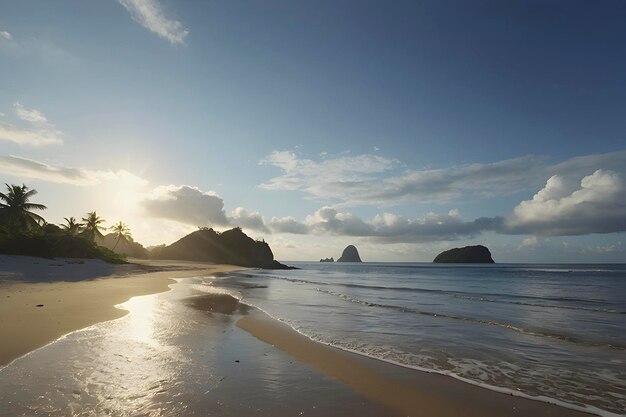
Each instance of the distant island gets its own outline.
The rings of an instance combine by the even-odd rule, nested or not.
[[[324,258],[320,259],[320,262],[331,263],[335,262],[333,257],[329,258]]]
[[[219,233],[210,228],[202,228],[193,232],[168,246],[156,247],[150,253],[150,257],[154,259],[182,260],[208,262],[237,265],[249,267],[258,267],[268,269],[294,269],[275,260],[271,249],[265,241],[257,241],[249,237],[239,228],[235,228]]]
[[[443,252],[436,256],[433,262],[436,263],[495,263],[488,248],[481,245],[477,245],[475,246],[468,246],[461,248],[454,248]]]
[[[338,262],[362,262],[357,249],[354,245],[348,245],[344,250],[341,256],[337,261]]]

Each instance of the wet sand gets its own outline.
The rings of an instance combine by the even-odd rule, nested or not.
[[[115,319],[126,315],[127,311],[114,307],[134,296],[152,294],[168,290],[168,285],[174,282],[172,278],[214,274],[244,268],[230,265],[215,265],[188,262],[146,261],[124,265],[114,265],[92,260],[52,260],[27,257],[3,256],[0,260],[0,341],[0,366],[6,365],[16,358],[45,345],[69,333],[103,321]]]
[[[408,369],[340,350],[311,340],[293,330],[288,326],[273,319],[258,310],[238,320],[237,326],[261,340],[322,371],[334,379],[348,386],[361,395],[387,407],[392,415],[403,416],[443,417],[524,416],[581,417],[591,415],[550,404],[496,392],[460,381],[448,376]]]
[[[206,294],[211,288],[191,281],[172,284],[170,291],[152,295],[134,297],[123,305],[131,312],[121,319],[101,323],[71,334],[27,355],[0,370],[0,415],[20,417],[43,415],[52,417],[74,415],[155,416],[286,417],[300,416],[317,417],[390,417],[387,408],[361,395],[315,368],[261,341],[234,324],[250,309],[226,294]]]

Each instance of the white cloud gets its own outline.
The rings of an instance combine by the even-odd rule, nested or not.
[[[309,230],[308,226],[298,221],[292,216],[288,216],[286,217],[272,217],[267,226],[272,232],[276,233],[299,234],[307,234]]]
[[[0,31],[0,37],[1,37],[7,40],[11,41],[13,38],[11,34],[7,31]]]
[[[545,165],[542,158],[530,156],[484,164],[471,164],[440,169],[407,170],[400,175],[390,176],[383,175],[400,166],[398,161],[384,158],[376,155],[342,156],[317,162],[307,159],[299,159],[296,154],[286,151],[274,151],[261,163],[275,166],[281,170],[282,174],[261,185],[262,188],[272,190],[299,190],[321,200],[336,200],[346,204],[369,204],[381,206],[399,204],[407,202],[439,203],[449,201],[469,193],[495,194],[516,192],[529,186],[529,178],[533,178],[536,184],[536,168]]]
[[[531,236],[523,239],[522,242],[518,248],[518,250],[527,249],[535,250],[540,244],[539,239],[535,236]]]
[[[259,212],[250,212],[241,207],[239,207],[234,210],[230,219],[230,223],[237,226],[241,227],[245,229],[250,229],[265,232],[269,232],[266,226],[263,218]]]
[[[398,165],[397,161],[373,155],[345,156],[323,160],[318,162],[308,159],[300,159],[295,153],[287,151],[274,151],[263,160],[261,164],[274,166],[281,169],[282,175],[273,178],[268,182],[260,185],[261,188],[272,190],[300,190],[319,198],[342,199],[345,191],[372,177],[373,174],[378,174],[392,169]]]
[[[324,159],[318,162],[300,158],[294,153],[286,151],[274,151],[261,163],[274,166],[282,170],[281,174],[262,184],[262,188],[270,190],[299,190],[319,200],[338,202],[342,205],[365,205],[388,206],[406,203],[442,203],[464,198],[489,197],[511,194],[535,189],[543,184],[546,178],[556,174],[582,177],[583,173],[600,168],[617,170],[626,165],[626,151],[573,158],[558,164],[551,164],[544,158],[533,155],[487,163],[476,163],[432,169],[409,169],[397,175],[389,175],[401,163],[374,155],[344,156]]]
[[[506,221],[507,230],[511,233],[531,233],[543,235],[581,235],[595,233],[612,233],[626,230],[626,186],[623,179],[623,174],[608,170],[599,169],[589,175],[584,176],[577,185],[569,178],[556,175],[548,179],[544,188],[537,192],[531,200],[523,201],[514,208],[513,213]]]
[[[587,248],[583,251],[588,252],[603,254],[606,253],[611,253],[615,252],[620,249],[620,245],[618,244],[610,244],[612,245],[598,246],[587,246]]]
[[[452,210],[447,214],[428,213],[421,218],[411,219],[389,213],[380,214],[369,220],[364,220],[350,212],[340,212],[329,205],[321,208],[301,222],[291,217],[273,218],[265,225],[269,231],[276,233],[348,236],[363,237],[379,243],[414,243],[457,240],[464,237],[471,237],[479,234],[484,231],[497,230],[501,227],[502,218],[482,218],[469,222],[461,220],[458,210]]]
[[[189,32],[181,22],[167,18],[164,13],[161,4],[156,0],[118,0],[121,5],[125,7],[135,21],[147,29],[173,44],[184,44],[184,41]]]
[[[116,180],[122,180],[139,184],[145,184],[146,181],[125,170],[112,171],[92,170],[85,169],[51,165],[41,162],[15,156],[4,156],[0,155],[0,173],[17,177],[35,179],[57,183],[85,186],[95,185],[105,181]]]
[[[28,127],[17,126],[1,121],[0,122],[0,140],[4,140],[16,143],[21,145],[36,146],[34,147],[63,143],[63,133],[50,123],[44,114],[38,110],[34,109],[27,109],[18,102],[14,103],[14,111],[17,117],[28,124]]]
[[[25,121],[33,123],[39,123],[48,124],[48,119],[39,110],[33,109],[26,109],[23,105],[18,102],[17,101],[14,105],[15,112],[19,118]]]
[[[197,226],[224,226],[230,224],[225,212],[223,199],[213,191],[205,192],[196,187],[185,185],[169,185],[167,186],[160,186],[151,191],[141,203],[144,209],[152,216],[173,220],[186,224]]]
[[[23,128],[0,121],[0,140],[4,140],[16,143],[21,145],[38,146],[57,144],[62,144],[63,142],[61,131],[56,131],[44,129],[39,130]]]

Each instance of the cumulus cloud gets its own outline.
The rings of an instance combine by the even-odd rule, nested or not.
[[[626,185],[622,174],[613,171],[599,169],[584,177],[576,184],[569,178],[556,175],[549,178],[544,187],[530,200],[523,201],[515,207],[511,216],[506,220],[506,230],[510,233],[568,236],[566,235],[581,235],[595,233],[610,233],[622,231],[626,231]]]
[[[13,125],[0,120],[0,140],[10,141],[21,145],[40,146],[63,143],[63,133],[50,123],[44,114],[38,110],[26,108],[17,101],[14,105],[14,111],[18,118],[25,122],[28,126],[26,127]]]
[[[0,173],[14,176],[24,178],[36,179],[50,182],[84,186],[95,185],[105,181],[120,179],[139,184],[145,184],[146,181],[127,171],[123,170],[114,171],[92,170],[54,165],[48,164],[30,159],[8,155],[0,155]]]
[[[416,243],[436,241],[448,241],[475,236],[484,231],[500,229],[502,222],[502,218],[482,218],[468,222],[461,220],[459,211],[455,209],[443,214],[428,213],[421,218],[409,219],[389,213],[378,215],[371,219],[365,220],[349,212],[342,212],[330,206],[322,207],[301,221],[291,217],[273,217],[268,220],[258,212],[238,207],[229,216],[224,209],[224,201],[220,196],[212,192],[205,192],[196,187],[168,185],[156,188],[140,203],[150,215],[196,226],[238,226],[249,230],[272,234],[327,235],[362,237],[380,243]]]
[[[118,0],[121,5],[125,7],[130,14],[133,20],[140,24],[147,29],[173,44],[184,44],[184,41],[189,32],[182,23],[176,20],[170,19],[165,16],[162,6],[157,0]]]
[[[626,151],[607,154],[579,157],[548,167],[537,164],[539,171],[557,171],[561,174],[551,176],[531,199],[520,202],[506,217],[481,217],[468,221],[462,219],[457,208],[446,213],[428,213],[420,218],[412,219],[389,213],[379,214],[370,219],[364,219],[354,214],[329,206],[323,207],[300,222],[292,217],[272,218],[267,222],[258,214],[250,227],[275,233],[349,236],[362,237],[378,243],[415,243],[457,240],[474,237],[485,232],[493,232],[503,234],[528,234],[533,235],[524,239],[519,248],[533,249],[540,246],[539,236],[563,236],[626,231],[626,182],[624,178]],[[496,182],[503,176],[521,181],[525,174],[523,167],[539,159],[520,158],[493,164],[466,165],[453,174],[449,172],[441,173],[442,183],[450,186],[452,176],[477,190],[492,191],[500,185],[515,184],[515,180],[500,184]],[[300,160],[292,153],[274,154],[272,162],[287,172],[286,183],[299,187],[299,181],[311,172],[318,170],[318,164]],[[388,165],[381,163],[374,169],[359,168],[360,172],[380,172],[386,170]],[[596,169],[586,174],[581,173],[586,169],[600,166],[609,167],[616,170]],[[343,168],[343,175],[351,175],[359,170]],[[517,167],[507,176],[504,171],[512,167]],[[305,175],[297,174],[300,167],[305,171]],[[356,165],[363,167],[368,164]]]
[[[417,243],[437,241],[448,241],[475,236],[485,231],[498,230],[501,226],[502,218],[481,218],[468,222],[461,220],[458,210],[452,210],[446,214],[428,213],[421,218],[411,219],[389,213],[380,214],[369,220],[365,220],[349,212],[341,212],[331,206],[325,206],[308,216],[301,223],[292,217],[277,218],[273,217],[266,225],[267,229],[274,233],[350,236],[367,238],[372,241],[380,243]]]
[[[303,223],[298,221],[292,216],[285,217],[272,217],[267,226],[272,232],[276,233],[299,234],[305,234],[309,233],[309,227]]]
[[[179,222],[196,226],[224,226],[230,224],[225,212],[223,199],[214,192],[205,192],[196,187],[185,185],[169,185],[156,187],[141,203],[144,209],[152,216],[174,220]]]
[[[388,206],[406,203],[442,203],[475,196],[488,197],[510,194],[536,189],[544,183],[546,178],[556,174],[571,176],[594,169],[623,169],[626,164],[626,151],[578,157],[553,165],[545,158],[532,155],[488,163],[476,163],[432,169],[410,169],[397,173],[395,169],[401,166],[400,162],[373,155],[345,156],[326,158],[319,162],[300,158],[293,152],[275,151],[260,163],[280,168],[281,174],[260,185],[265,190],[298,190],[320,200],[336,201],[343,205],[365,205]]]
[[[7,40],[11,41],[13,38],[11,34],[7,31],[0,31],[0,37],[1,37]]]
[[[268,228],[265,225],[264,219],[259,212],[250,212],[241,207],[237,207],[233,212],[229,222],[234,225],[244,228],[249,229],[265,232],[269,232]]]

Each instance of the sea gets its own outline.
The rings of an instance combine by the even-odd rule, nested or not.
[[[286,407],[283,415],[304,415],[303,404],[293,398],[324,398],[333,394],[347,415],[381,415],[361,403],[353,393],[337,389],[336,382],[319,377],[315,395],[299,397],[290,394],[307,368],[235,327],[232,323],[246,312],[215,317],[188,307],[185,300],[202,293],[226,293],[284,323],[314,341],[418,371],[435,372],[499,392],[535,399],[603,416],[626,415],[626,265],[566,265],[516,264],[470,265],[412,263],[295,263],[298,270],[245,270],[214,276],[201,276],[178,280],[167,293],[136,297],[120,306],[131,314],[72,333],[0,369],[0,415],[212,415],[229,416],[246,415],[241,402],[225,392],[248,392],[246,407],[256,406],[250,413],[260,416],[280,415],[275,407]],[[322,403],[312,404],[320,415],[333,415]],[[238,358],[257,357],[255,364],[241,364]]]
[[[260,270],[240,272],[226,276],[211,284],[226,288],[245,303],[258,308],[313,340],[342,349],[417,370],[441,373],[494,390],[532,398],[602,415],[626,415],[626,265],[465,264],[397,263],[293,263],[301,269],[282,271]]]

